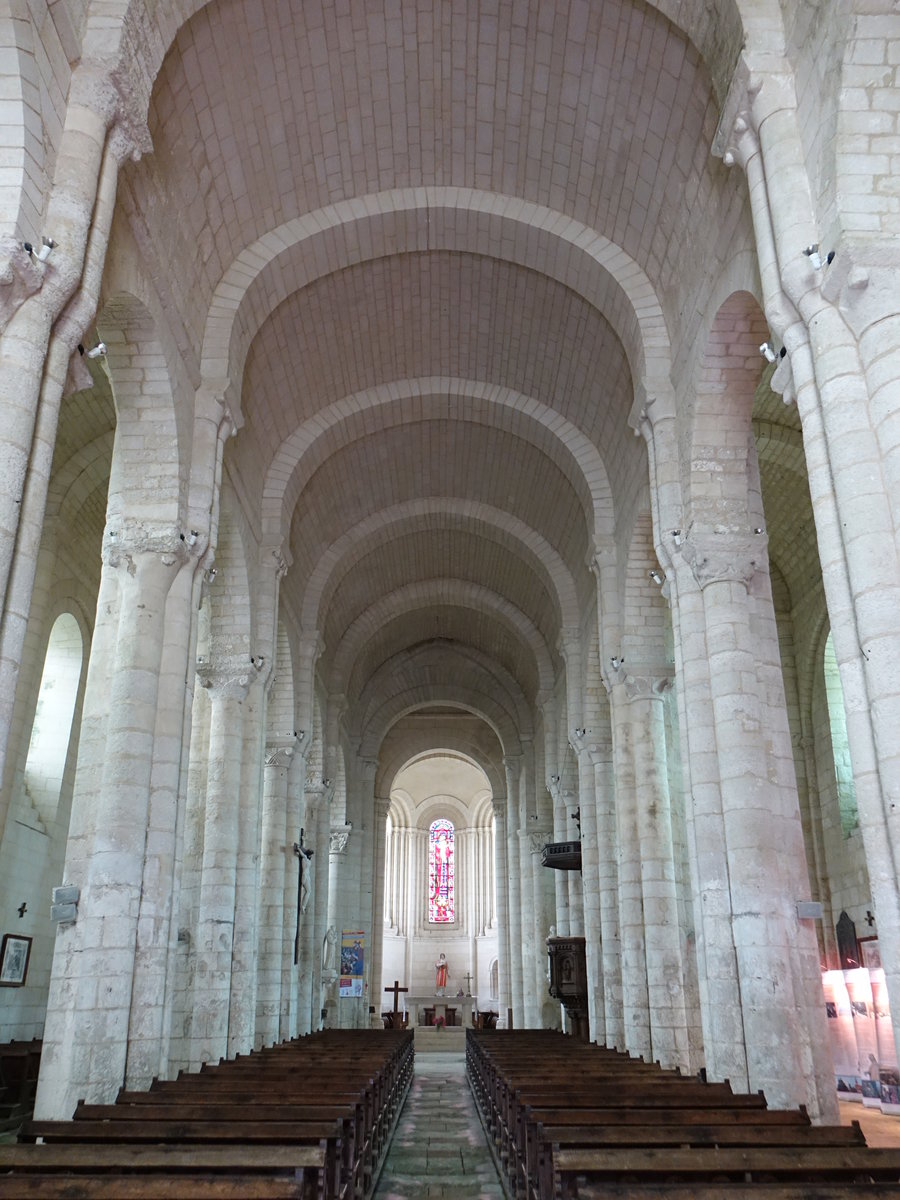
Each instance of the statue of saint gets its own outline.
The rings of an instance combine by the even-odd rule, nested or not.
[[[445,995],[447,986],[449,966],[445,954],[442,952],[435,964],[435,994],[441,996]]]

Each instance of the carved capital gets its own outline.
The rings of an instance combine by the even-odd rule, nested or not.
[[[492,807],[494,816],[497,821],[506,821],[507,805],[506,798],[494,797],[492,800]]]
[[[332,855],[341,855],[345,853],[349,842],[350,835],[352,831],[352,826],[349,824],[342,826],[332,827],[330,832],[329,845],[329,853]]]
[[[660,671],[652,672],[648,671],[641,673],[628,673],[624,679],[623,693],[626,700],[655,700],[662,699],[665,694],[673,685],[673,677],[670,671]]]
[[[209,691],[213,698],[244,700],[252,682],[252,668],[248,657],[239,653],[228,655],[226,654],[197,659],[196,670],[200,686]]]
[[[275,768],[285,768],[291,765],[296,751],[296,738],[292,735],[281,735],[267,738],[265,754],[265,766]]]
[[[520,835],[526,843],[529,852],[533,855],[540,856],[544,847],[552,838],[552,832],[548,829],[528,829],[530,830],[524,831]]]
[[[766,534],[747,536],[732,534],[698,534],[692,533],[684,541],[680,549],[701,589],[715,583],[726,582],[738,582],[747,586],[765,559],[767,540]]]
[[[104,533],[101,553],[103,562],[114,568],[125,567],[133,576],[137,560],[142,556],[157,558],[165,567],[186,562],[194,550],[190,534],[185,534],[176,526],[139,521],[125,517],[118,518],[111,516]]]

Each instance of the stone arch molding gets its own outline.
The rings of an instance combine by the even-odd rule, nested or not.
[[[519,753],[520,736],[532,737],[531,711],[517,683],[505,670],[483,653],[471,647],[427,644],[401,656],[396,655],[382,664],[367,683],[356,706],[356,732],[360,742],[371,747],[371,751],[359,756],[374,759],[385,734],[398,718],[427,704],[452,704],[481,716],[493,730],[504,749],[504,754]]]
[[[338,202],[294,219],[270,231],[240,252],[224,273],[211,299],[201,351],[201,374],[204,380],[230,380],[230,393],[238,392],[248,348],[262,324],[285,299],[323,276],[384,256],[426,250],[451,250],[497,257],[497,246],[504,246],[503,260],[534,270],[570,288],[600,312],[622,342],[634,379],[644,381],[649,393],[665,388],[669,378],[670,342],[664,313],[652,282],[637,262],[607,237],[558,211],[513,197],[479,190],[445,186],[395,189]],[[239,395],[229,394],[229,402],[239,408]],[[428,232],[423,246],[423,222]]]
[[[485,774],[492,794],[499,795],[505,791],[505,781],[501,759],[492,758],[482,747],[475,744],[468,738],[453,731],[442,731],[437,734],[424,730],[412,731],[390,748],[390,755],[385,755],[380,749],[376,779],[376,795],[391,792],[392,800],[396,793],[391,784],[406,767],[434,754],[444,752],[477,768]]]
[[[420,684],[393,695],[373,714],[364,732],[360,745],[360,755],[369,758],[377,758],[378,748],[391,727],[405,716],[427,707],[440,705],[455,707],[481,718],[495,733],[505,754],[521,754],[521,744],[510,714],[489,694],[464,685],[449,685],[438,682]]]
[[[544,454],[548,436],[560,444],[561,454],[571,465],[576,491],[583,491],[591,509],[584,514],[595,535],[612,535],[614,525],[613,498],[605,466],[597,448],[577,427],[541,401],[508,388],[482,381],[438,377],[389,382],[340,399],[307,420],[284,441],[269,467],[263,484],[262,519],[263,536],[267,544],[278,545],[287,536],[294,502],[321,461],[336,450],[371,433],[365,419],[366,412],[397,405],[396,424],[408,423],[409,414],[401,410],[403,400],[417,401],[419,419],[428,419],[427,405],[435,406],[434,418],[446,416],[449,399],[484,400],[495,415],[498,427],[519,436],[530,426],[535,435],[528,440]]]
[[[401,526],[414,524],[423,519],[441,516],[456,521],[475,521],[484,526],[484,537],[500,534],[520,544],[522,557],[535,564],[538,574],[543,575],[549,591],[556,599],[562,627],[576,627],[579,623],[577,595],[573,577],[559,554],[542,536],[515,516],[492,506],[466,499],[441,497],[408,501],[373,514],[337,540],[323,553],[308,579],[301,609],[301,628],[317,629],[323,603],[336,585],[343,563],[354,561]]]
[[[163,61],[181,27],[214,0],[160,0],[152,6],[145,0],[92,0],[89,6],[82,45],[82,57],[117,63],[118,69],[134,77],[134,89],[141,97],[145,117],[149,105],[150,93]],[[727,69],[733,64],[745,36],[750,37],[760,26],[764,34],[773,24],[777,29],[780,15],[774,0],[716,0],[711,4],[687,4],[682,0],[646,0],[646,6],[656,11],[692,42],[706,63],[720,101],[728,86]],[[745,10],[749,10],[749,22],[744,17]]]
[[[347,684],[356,658],[369,638],[380,629],[385,622],[407,612],[417,611],[432,604],[472,608],[492,615],[529,648],[535,661],[541,692],[552,689],[554,677],[550,655],[540,634],[528,617],[506,599],[484,586],[456,579],[436,579],[412,583],[380,599],[357,618],[346,632],[336,652],[330,676],[330,691],[342,691]]]

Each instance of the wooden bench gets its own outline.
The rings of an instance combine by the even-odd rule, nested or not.
[[[769,1111],[763,1096],[734,1094],[728,1084],[708,1084],[602,1049],[541,1033],[498,1034],[485,1038],[474,1031],[467,1039],[467,1072],[496,1160],[511,1195],[532,1200],[567,1200],[578,1197],[676,1200],[672,1188],[702,1200],[736,1200],[735,1188],[749,1189],[746,1195],[774,1200],[847,1200],[854,1195],[900,1195],[900,1154],[867,1149],[860,1127],[813,1127],[805,1110]]]
[[[111,1146],[81,1145],[50,1146],[20,1145],[0,1146],[0,1200],[10,1200],[14,1197],[41,1197],[80,1200],[81,1196],[97,1200],[140,1200],[158,1196],[164,1200],[244,1200],[278,1200],[282,1197],[313,1200],[326,1194],[325,1174],[326,1156],[324,1147],[263,1147],[235,1144],[220,1148],[198,1146],[185,1149],[125,1143]]]
[[[21,1141],[46,1143],[4,1148],[27,1156],[14,1160],[0,1151],[0,1171],[11,1170],[12,1176],[0,1176],[5,1195],[221,1196],[293,1196],[358,1200],[371,1195],[411,1079],[413,1060],[412,1033],[337,1035],[299,1039],[167,1081],[155,1080],[147,1092],[120,1090],[115,1104],[78,1104],[71,1121],[32,1121],[22,1130]],[[127,1192],[114,1191],[126,1180]]]
[[[559,1200],[583,1200],[618,1195],[634,1196],[633,1191],[610,1192],[609,1186],[690,1184],[699,1198],[705,1190],[718,1189],[714,1194],[730,1197],[729,1184],[755,1184],[778,1197],[821,1196],[820,1185],[831,1185],[834,1195],[846,1197],[900,1195],[900,1156],[893,1150],[836,1147],[782,1148],[698,1148],[673,1150],[653,1148],[631,1149],[577,1150],[560,1149],[554,1156]]]

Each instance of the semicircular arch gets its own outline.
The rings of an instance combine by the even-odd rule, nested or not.
[[[362,613],[346,632],[335,654],[330,675],[330,690],[343,692],[349,681],[354,662],[364,645],[381,627],[385,621],[432,604],[470,608],[491,614],[505,627],[513,632],[529,649],[534,658],[541,691],[552,688],[554,674],[548,650],[538,630],[523,612],[499,594],[486,587],[467,581],[445,578],[412,583],[381,598]]]
[[[561,625],[574,627],[579,623],[577,593],[572,575],[559,553],[537,531],[510,513],[478,501],[453,497],[430,497],[402,502],[373,514],[366,520],[357,524],[326,550],[308,579],[304,590],[300,623],[303,628],[317,628],[320,613],[327,608],[330,598],[346,574],[345,567],[405,527],[425,520],[431,528],[435,517],[440,517],[443,523],[475,523],[481,535],[516,549],[532,566],[556,601]]]
[[[317,468],[334,452],[371,433],[365,415],[378,409],[381,429],[410,421],[409,402],[415,402],[417,420],[446,417],[450,401],[481,402],[481,415],[504,430],[525,438],[554,461],[571,480],[585,510],[585,518],[595,534],[612,534],[614,521],[613,500],[607,472],[599,451],[579,429],[542,402],[500,385],[465,379],[429,378],[381,384],[333,403],[302,424],[283,444],[267,471],[262,494],[262,526],[265,539],[275,545],[286,535],[295,502]]]

